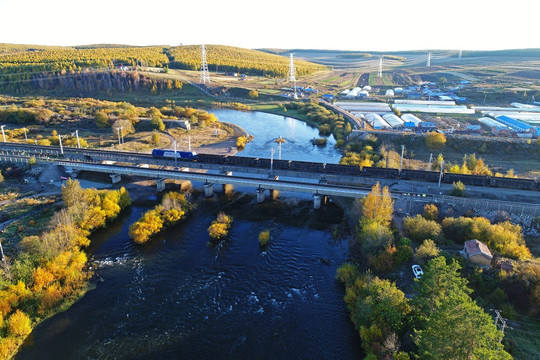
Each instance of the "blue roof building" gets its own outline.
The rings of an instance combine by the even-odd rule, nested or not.
[[[495,117],[496,120],[511,128],[513,130],[517,132],[526,132],[532,130],[536,131],[536,129],[532,126],[518,120],[505,115],[501,115]]]
[[[329,94],[326,94],[322,95],[323,100],[328,100],[333,101],[334,99],[334,95]]]

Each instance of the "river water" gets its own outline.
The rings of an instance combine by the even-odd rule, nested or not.
[[[310,161],[314,161],[332,163],[339,163],[342,154],[334,148],[336,141],[333,135],[327,137],[327,145],[320,147],[312,145],[310,140],[321,137],[317,129],[293,118],[266,113],[258,112],[242,112],[224,109],[211,111],[217,115],[220,121],[232,123],[241,127],[254,137],[253,141],[248,144],[243,151],[239,152],[238,156],[260,157],[271,158],[271,148],[275,149],[274,158],[277,159],[279,155],[279,147],[275,140],[281,136],[285,141],[281,147],[281,158],[285,160]]]
[[[347,241],[333,240],[330,227],[340,222],[344,213],[332,204],[316,211],[307,197],[283,197],[279,200],[257,204],[253,192],[248,189],[237,189],[232,195],[218,192],[213,198],[204,199],[198,191],[193,196],[199,207],[187,220],[160,234],[143,246],[135,245],[128,237],[129,226],[154,204],[153,198],[135,204],[107,228],[92,235],[92,244],[88,251],[95,265],[94,288],[68,310],[45,321],[36,328],[16,359],[358,359],[361,354],[358,337],[350,320],[343,300],[344,288],[335,278],[336,268],[347,259]],[[209,246],[207,228],[219,211],[224,211],[235,219],[228,238],[220,244]],[[271,240],[268,248],[260,249],[258,242],[258,233],[270,228]]]

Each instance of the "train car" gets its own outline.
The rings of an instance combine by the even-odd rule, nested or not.
[[[348,175],[360,175],[361,173],[361,168],[360,166],[356,166],[339,164],[330,164],[326,163],[324,168],[324,172],[329,174]]]
[[[478,186],[489,186],[490,182],[490,177],[485,175],[470,175],[450,173],[444,173],[442,182],[451,184],[460,181],[465,185]]]
[[[231,156],[226,156],[224,160],[225,163],[230,165],[243,166],[255,167],[257,166],[258,158],[247,157]]]
[[[221,164],[225,162],[225,156],[221,155],[208,154],[198,153],[196,159],[199,162],[217,164]]]
[[[407,169],[403,169],[400,174],[400,179],[407,180],[429,181],[430,182],[439,182],[440,172],[436,171],[413,170]]]
[[[280,160],[278,159],[273,161],[273,168],[276,169],[286,170],[290,169],[290,164],[293,162],[289,160]]]
[[[378,177],[387,178],[397,179],[399,176],[399,169],[387,168],[367,167],[363,167],[361,173],[362,176]]]
[[[324,163],[315,162],[297,161],[291,161],[290,165],[290,169],[293,170],[305,171],[316,172],[322,173],[324,169]]]
[[[536,190],[539,188],[539,184],[538,180],[532,179],[515,178],[499,177],[494,176],[490,178],[490,186],[516,189],[529,190]]]
[[[195,161],[196,159],[197,154],[194,152],[177,151],[171,150],[153,149],[152,154],[153,157],[158,158],[172,159],[176,158],[182,160],[186,160]]]

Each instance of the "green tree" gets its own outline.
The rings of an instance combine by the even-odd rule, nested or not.
[[[512,356],[505,351],[499,342],[503,335],[495,326],[491,317],[470,298],[451,294],[442,301],[426,323],[425,329],[417,331],[415,341],[418,347],[418,354],[421,359],[430,360],[461,360],[465,359],[480,360],[511,360]]]
[[[426,239],[418,248],[415,253],[414,257],[417,262],[423,263],[427,260],[431,258],[437,257],[439,254],[439,249],[434,241],[430,239]]]

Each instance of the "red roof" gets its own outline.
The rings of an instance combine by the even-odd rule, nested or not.
[[[492,255],[489,249],[486,244],[475,239],[464,242],[466,243],[465,244],[465,248],[467,252],[469,257],[479,254],[485,255],[487,257],[492,258]]]

